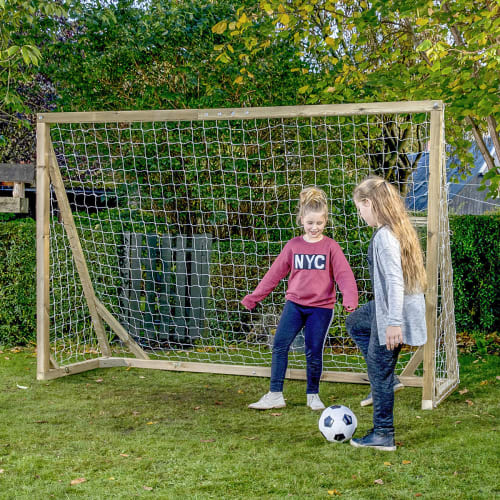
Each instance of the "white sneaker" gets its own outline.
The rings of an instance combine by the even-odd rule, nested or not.
[[[248,404],[248,408],[260,410],[265,410],[275,408],[282,408],[286,406],[285,400],[284,400],[282,392],[268,392],[258,401],[249,405]]]
[[[308,406],[313,410],[321,410],[325,409],[325,406],[319,397],[320,396],[316,393],[317,394],[307,394],[307,406]]]

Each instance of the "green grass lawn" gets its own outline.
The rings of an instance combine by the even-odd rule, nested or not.
[[[157,499],[254,498],[290,498],[407,499],[416,497],[434,499],[491,499],[499,497],[499,395],[500,357],[475,358],[470,356],[460,358],[462,383],[457,391],[432,412],[420,410],[421,389],[407,388],[398,394],[396,404],[396,439],[399,445],[395,453],[353,448],[347,444],[329,444],[320,434],[317,425],[319,415],[305,407],[305,382],[285,381],[286,409],[258,412],[245,408],[267,391],[268,379],[117,368],[95,371],[47,382],[35,381],[35,358],[32,351],[4,349],[0,354],[0,499],[82,498],[86,499],[151,498]],[[324,402],[345,404],[353,409],[358,418],[358,437],[371,427],[371,408],[361,408],[358,401],[366,394],[367,386],[323,383],[320,391]]]

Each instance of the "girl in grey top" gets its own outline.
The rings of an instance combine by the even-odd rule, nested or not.
[[[372,393],[361,405],[374,403],[373,428],[365,437],[351,440],[351,444],[356,447],[371,447],[387,451],[395,451],[393,415],[394,392],[402,386],[394,375],[396,362],[403,343],[417,346],[426,343],[425,301],[423,293],[426,286],[426,278],[422,252],[416,232],[410,222],[401,197],[395,187],[379,177],[369,177],[356,187],[353,196],[360,215],[368,225],[377,228],[370,243],[368,257],[374,299],[361,307],[349,316],[346,321],[347,330],[362,352],[366,362]]]

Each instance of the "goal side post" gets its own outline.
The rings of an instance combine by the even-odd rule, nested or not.
[[[50,311],[50,232],[49,228],[50,208],[49,197],[50,183],[48,171],[48,160],[51,143],[50,134],[50,125],[38,122],[37,127],[37,154],[36,177],[36,250],[37,316],[37,378],[43,380],[50,369]]]
[[[431,110],[428,195],[426,270],[428,283],[426,293],[426,321],[428,338],[423,350],[423,380],[422,409],[433,409],[459,384],[453,293],[453,287],[449,230],[446,179],[446,167],[444,131],[444,107],[439,110]],[[446,378],[437,372],[438,356],[444,357]],[[442,353],[438,353],[444,338],[445,344]]]

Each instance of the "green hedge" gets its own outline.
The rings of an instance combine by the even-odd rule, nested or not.
[[[500,214],[484,216],[451,216],[450,221],[454,283],[455,309],[457,332],[467,332],[474,335],[478,342],[488,333],[498,331],[499,325],[500,295],[497,284],[500,273]],[[36,341],[36,269],[35,246],[35,222],[30,219],[8,220],[4,216],[0,222],[0,345],[25,344]]]
[[[23,219],[4,221],[0,220],[0,345],[26,344],[36,341],[36,267],[35,222],[31,219]]]
[[[498,282],[500,274],[500,213],[480,216],[473,215],[461,216],[450,216],[450,224],[452,245],[451,249],[454,279],[454,295],[457,332],[480,332],[484,335],[499,330],[500,322],[500,296]]]

